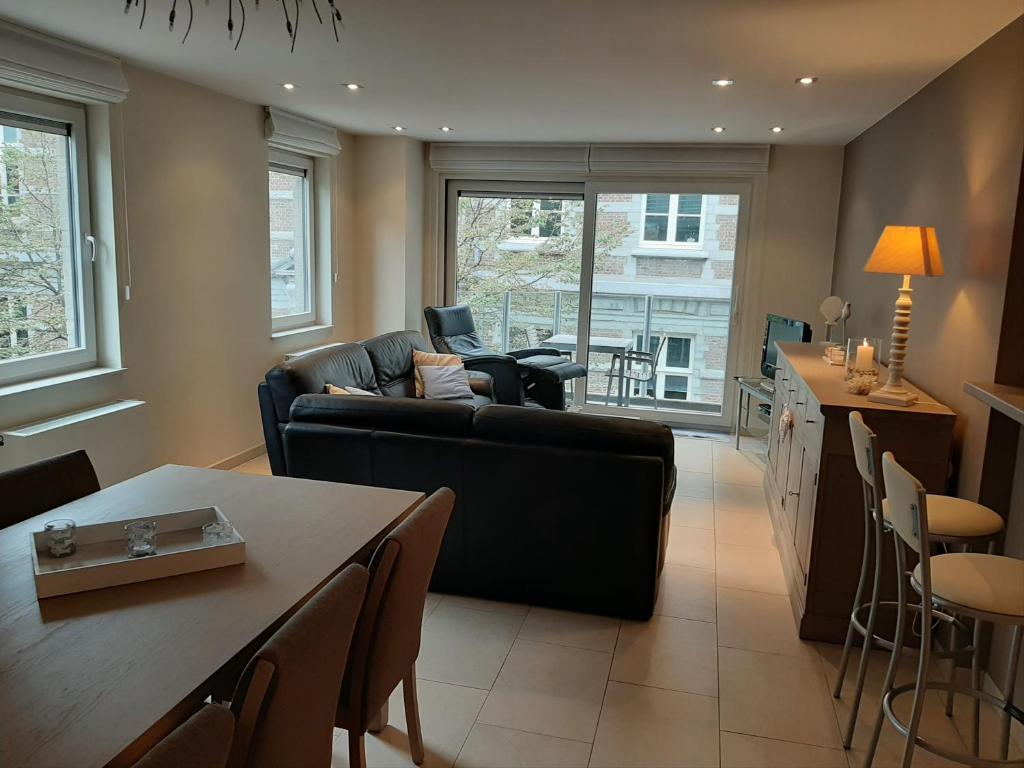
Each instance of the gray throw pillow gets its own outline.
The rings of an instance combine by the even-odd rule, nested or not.
[[[453,399],[472,398],[473,393],[470,387],[468,374],[463,365],[456,366],[421,366],[419,370],[423,380],[425,399],[449,400]]]

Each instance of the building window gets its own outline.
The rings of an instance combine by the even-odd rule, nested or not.
[[[563,199],[543,199],[511,198],[510,203],[510,233],[513,238],[548,238],[561,236],[563,224]]]
[[[0,93],[0,384],[78,370],[95,364],[96,357],[92,263],[86,256],[85,237],[90,233],[84,108],[10,93]]]
[[[314,324],[316,315],[315,301],[316,265],[313,241],[313,214],[312,197],[314,164],[312,158],[275,151],[271,156],[268,172],[269,200],[271,301],[272,326],[275,331],[288,330]]]
[[[642,245],[648,247],[676,246],[689,247],[699,247],[702,242],[704,210],[704,196],[700,194],[644,194],[642,215],[643,227]]]
[[[689,377],[679,373],[692,371],[692,337],[684,336],[667,336],[666,341],[656,365],[656,376],[654,380],[635,387],[633,393],[637,395],[643,394],[648,397],[656,396],[660,399],[687,400]],[[653,352],[659,348],[660,335],[650,334],[648,348],[644,350],[642,333],[636,334],[635,349]]]

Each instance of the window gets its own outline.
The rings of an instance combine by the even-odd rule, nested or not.
[[[96,363],[92,263],[83,256],[89,221],[84,108],[12,94],[0,94],[0,384],[77,370]]]
[[[643,394],[648,397],[654,397],[656,393],[659,399],[688,400],[689,377],[685,375],[677,375],[677,371],[691,372],[692,366],[691,352],[693,339],[690,337],[668,336],[657,365],[655,380],[642,385],[638,383],[633,390],[634,395]],[[657,350],[660,342],[660,335],[651,334],[649,338],[649,346],[647,350],[643,349],[643,334],[639,333],[635,335],[635,349],[647,351]]]
[[[269,201],[271,300],[272,326],[275,331],[288,330],[315,323],[315,258],[312,234],[313,230],[312,184],[313,168],[312,158],[280,152],[273,152],[268,171]]]
[[[543,199],[511,198],[510,203],[510,232],[513,238],[548,238],[561,236],[563,225],[563,199]]]
[[[644,196],[643,213],[643,234],[641,244],[650,247],[671,246],[698,247],[702,241],[702,233],[704,202],[704,196],[700,194],[648,194]]]

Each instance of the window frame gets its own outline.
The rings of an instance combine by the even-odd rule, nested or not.
[[[645,239],[648,199],[649,194],[645,193],[642,200],[640,216],[640,231],[639,247],[643,248],[654,249],[664,248],[686,250],[699,250],[703,248],[706,217],[707,193],[700,193],[701,207],[699,214],[679,214],[679,197],[697,193],[669,193],[669,208],[667,214],[656,213],[650,215],[667,216],[667,239],[663,241]],[[679,215],[690,218],[697,218],[699,223],[698,238],[696,242],[681,242],[676,240]]]
[[[268,173],[273,171],[303,178],[304,214],[303,218],[306,270],[305,287],[308,305],[308,311],[287,315],[273,316],[272,291],[268,296],[270,303],[271,328],[273,333],[295,330],[318,324],[317,306],[318,270],[316,247],[315,212],[316,200],[315,157],[279,150],[270,150],[268,157]],[[272,233],[269,218],[269,208],[270,198],[268,185],[268,235]],[[268,250],[268,276],[272,281],[272,276],[269,272],[269,248]]]
[[[77,345],[69,349],[0,361],[0,386],[65,374],[95,367],[97,358],[96,300],[94,272],[95,252],[88,247],[92,229],[89,189],[87,114],[85,105],[69,102],[61,102],[0,90],[0,111],[6,113],[4,124],[37,131],[55,128],[55,124],[65,125],[67,139],[69,244],[71,248],[72,272],[74,283],[76,326],[78,332]],[[48,132],[62,135],[57,129]]]

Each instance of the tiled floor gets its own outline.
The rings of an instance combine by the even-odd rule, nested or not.
[[[422,723],[427,752],[426,766],[571,768],[683,766],[735,768],[861,768],[887,655],[873,658],[853,751],[841,750],[839,722],[847,722],[849,692],[839,701],[829,695],[841,648],[801,641],[797,635],[761,489],[761,464],[754,440],[740,453],[722,436],[676,439],[679,488],[673,507],[671,537],[654,620],[645,623],[433,594],[429,596],[417,672]],[[390,704],[391,723],[381,735],[366,737],[370,768],[410,766],[401,691],[397,689]],[[937,693],[931,693],[923,733],[941,743],[964,749],[960,730],[969,721],[966,708],[947,720]],[[902,739],[886,724],[875,767],[898,766]],[[335,741],[335,768],[347,767],[347,738],[340,730]],[[266,474],[265,456],[238,467],[236,471]],[[949,764],[918,750],[915,768]],[[911,662],[901,674],[911,674]]]

